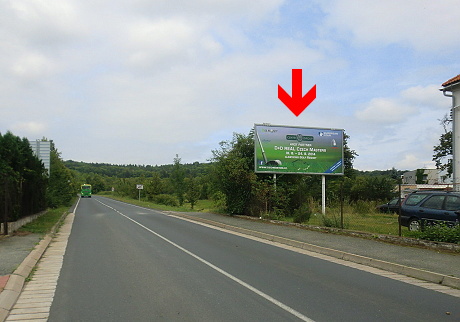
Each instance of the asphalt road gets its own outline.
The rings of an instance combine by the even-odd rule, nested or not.
[[[456,321],[460,319],[460,302],[458,298],[430,290],[263,243],[186,221],[158,212],[99,197],[81,200],[75,212],[75,218],[50,314],[49,321],[143,321],[170,320],[185,321],[288,321],[292,320],[339,321]]]

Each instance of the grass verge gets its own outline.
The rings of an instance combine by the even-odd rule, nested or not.
[[[151,201],[146,201],[141,198],[140,202],[138,199],[134,199],[127,197],[123,197],[112,194],[102,194],[101,196],[116,200],[121,201],[139,206],[140,206],[157,210],[166,211],[189,212],[217,212],[214,208],[214,202],[211,200],[200,200],[195,204],[194,209],[191,209],[191,205],[188,203],[184,203],[183,206],[171,206],[160,204],[155,203]]]
[[[68,206],[64,206],[54,209],[48,209],[46,213],[41,216],[33,221],[25,225],[18,230],[18,232],[23,233],[29,233],[46,234],[50,232],[53,227],[59,220],[62,216],[64,212],[68,211],[69,207]]]

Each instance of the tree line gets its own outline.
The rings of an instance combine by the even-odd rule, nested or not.
[[[187,203],[193,208],[198,200],[211,199],[221,210],[231,214],[245,214],[255,216],[272,212],[288,215],[300,211],[313,203],[319,203],[321,199],[321,176],[313,175],[278,175],[276,184],[272,174],[255,174],[254,169],[254,134],[252,130],[247,134],[234,134],[231,140],[220,143],[219,147],[212,152],[213,156],[210,162],[183,164],[178,154],[170,165],[117,165],[105,163],[88,163],[69,160],[64,162],[55,146],[51,143],[51,172],[47,173],[41,161],[34,155],[27,139],[22,139],[9,132],[0,136],[0,214],[7,214],[9,222],[51,207],[69,204],[77,193],[81,184],[88,183],[92,185],[93,193],[109,191],[121,196],[137,198],[139,192],[135,185],[143,184],[142,197],[153,202],[175,206]],[[344,143],[344,176],[329,176],[327,182],[327,203],[337,203],[343,195],[346,202],[369,201],[386,201],[395,195],[394,188],[402,172],[395,169],[384,171],[361,172],[353,169],[353,160],[359,155],[348,147],[347,142],[349,137],[345,134]]]
[[[193,208],[197,200],[211,199],[224,211],[231,214],[244,214],[256,216],[269,212],[277,212],[281,214],[291,214],[321,200],[321,175],[278,175],[276,186],[272,174],[255,174],[254,169],[254,134],[252,130],[247,134],[234,134],[231,140],[222,142],[216,150],[212,151],[213,156],[209,163],[182,164],[179,155],[175,157],[172,164],[159,166],[98,164],[72,161],[65,161],[65,165],[73,171],[80,182],[92,184],[94,193],[113,190],[117,195],[133,198],[138,198],[137,184],[143,184],[142,197],[154,202],[171,205],[181,205],[188,201]],[[338,202],[342,195],[347,202],[356,202],[360,200],[373,201],[386,201],[395,196],[395,187],[402,172],[395,169],[372,172],[361,172],[353,169],[353,161],[358,154],[347,146],[349,136],[345,135],[344,142],[344,176],[329,176],[327,182],[327,199],[329,203]]]
[[[20,218],[43,211],[48,207],[57,207],[63,205],[69,205],[76,192],[72,171],[66,168],[57,150],[51,141],[50,168],[50,173],[46,170],[44,165],[33,152],[28,140],[25,138],[21,138],[8,131],[3,136],[0,132],[0,217],[2,222],[11,221],[15,221]]]

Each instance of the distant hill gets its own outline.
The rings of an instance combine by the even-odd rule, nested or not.
[[[119,165],[104,163],[88,163],[80,161],[67,160],[63,162],[67,168],[83,174],[88,174],[92,173],[110,177],[127,178],[139,177],[143,176],[146,177],[151,177],[153,173],[158,172],[163,179],[169,177],[173,169],[173,164],[156,166],[148,165],[134,165],[130,164],[126,165]],[[186,176],[198,176],[206,174],[211,165],[210,163],[202,163],[196,162],[191,164],[183,164],[183,166]]]

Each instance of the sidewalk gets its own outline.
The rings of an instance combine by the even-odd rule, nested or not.
[[[0,293],[2,292],[9,279],[10,276],[31,252],[39,241],[42,236],[38,234],[29,234],[25,235],[0,236]]]
[[[193,213],[163,212],[167,214],[182,217],[186,219],[197,221],[245,234],[289,245],[353,262],[362,264],[440,284],[460,289],[460,254],[454,253],[440,252],[436,250],[390,244],[375,240],[321,232],[304,229],[289,225],[280,225],[261,220],[250,220],[234,216],[219,215],[210,213]],[[2,321],[1,305],[8,306],[13,305],[5,295],[9,290],[3,289],[9,280],[18,278],[17,271],[24,266],[30,271],[35,264],[29,263],[31,254],[42,248],[40,256],[34,259],[36,263],[47,247],[51,238],[47,236],[48,241],[42,240],[39,246],[35,246],[40,239],[40,235],[31,234],[24,236],[13,236],[0,238],[0,321]],[[21,281],[29,274],[21,274]],[[20,293],[21,289],[13,291]]]

